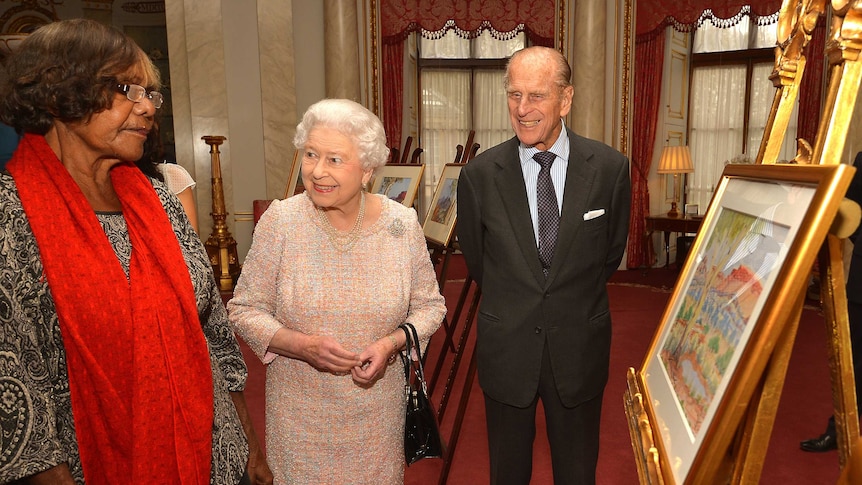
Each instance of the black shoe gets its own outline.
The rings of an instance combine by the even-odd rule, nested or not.
[[[834,434],[824,433],[819,437],[806,440],[800,443],[800,447],[803,451],[812,452],[825,452],[837,449],[837,439]]]

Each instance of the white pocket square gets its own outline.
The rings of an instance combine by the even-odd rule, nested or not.
[[[605,214],[605,210],[603,209],[594,209],[596,210],[591,210],[585,213],[584,212],[583,219],[585,221],[592,220]]]

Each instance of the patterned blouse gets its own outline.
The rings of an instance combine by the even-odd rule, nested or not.
[[[54,302],[45,278],[38,248],[20,201],[14,179],[4,170],[0,175],[0,313],[0,484],[45,471],[65,461],[77,483],[84,483],[74,426],[64,348]],[[191,275],[201,322],[208,344],[213,375],[214,396],[211,485],[237,484],[246,468],[248,450],[246,439],[229,392],[244,390],[247,369],[231,327],[203,245],[192,229],[178,200],[161,181],[152,180],[156,191],[172,223]],[[127,275],[131,249],[124,218],[121,213],[96,213]],[[94,277],[98,275],[69,275],[70,278]]]

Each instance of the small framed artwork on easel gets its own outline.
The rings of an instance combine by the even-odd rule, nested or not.
[[[431,201],[429,210],[426,216],[423,226],[424,233],[427,239],[443,247],[448,246],[455,226],[457,209],[457,186],[462,164],[449,163],[445,165]]]

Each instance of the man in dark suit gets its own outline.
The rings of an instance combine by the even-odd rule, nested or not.
[[[861,227],[857,227],[856,231],[848,238],[854,243],[845,287],[846,291],[848,312],[848,321],[850,333],[851,353],[853,363],[855,383],[855,390],[857,398],[857,416],[862,416],[862,240],[859,236]],[[805,440],[800,443],[800,447],[803,451],[816,452],[823,452],[837,449],[837,435],[834,417],[830,415],[825,432],[818,437]],[[862,205],[862,151],[855,156],[854,164],[856,171],[845,197]]]
[[[505,81],[510,118],[515,137],[480,154],[461,169],[457,193],[457,236],[470,273],[482,290],[482,298],[478,316],[477,359],[479,381],[485,396],[492,484],[526,484],[530,482],[537,402],[542,399],[556,484],[594,484],[599,442],[599,426],[603,391],[608,378],[611,326],[606,283],[621,261],[626,242],[630,210],[630,182],[628,160],[612,148],[577,135],[565,128],[561,119],[569,113],[572,100],[571,69],[560,52],[544,47],[531,47],[514,53],[507,66]]]

